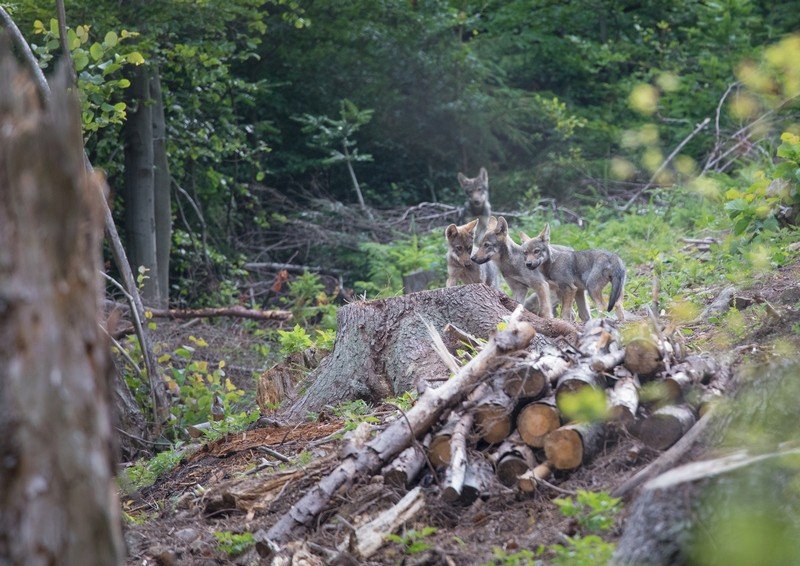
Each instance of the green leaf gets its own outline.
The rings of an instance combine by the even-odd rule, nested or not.
[[[103,44],[108,48],[115,47],[118,43],[118,35],[113,31],[109,31],[104,38]]]
[[[38,19],[34,21],[34,33],[37,34],[41,34],[45,32],[45,28],[43,23],[42,21]]]
[[[131,84],[129,80],[125,78],[118,80],[117,85],[118,87],[124,89],[130,87],[130,83]]]
[[[102,57],[104,53],[104,48],[98,43],[96,42],[90,47],[89,52],[90,54],[95,61],[97,61]]]
[[[256,180],[260,182],[261,180],[262,182],[265,177],[265,176],[264,172],[260,171],[256,174]]]
[[[60,36],[58,26],[58,22],[55,18],[51,18],[50,23],[50,32],[52,36],[56,38],[60,38]]]
[[[86,68],[89,62],[89,58],[85,51],[81,49],[73,54],[73,59],[76,71],[79,72]]]
[[[127,61],[132,64],[137,65],[137,66],[143,64],[145,61],[144,57],[138,52],[130,52],[126,57]]]
[[[67,36],[68,50],[73,51],[78,48],[82,44],[78,36],[74,30],[68,29]]]
[[[126,110],[127,106],[125,102],[119,102],[115,104],[114,103],[113,107],[115,111],[119,112],[123,112]]]

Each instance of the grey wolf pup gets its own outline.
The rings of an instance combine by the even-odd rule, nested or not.
[[[548,223],[540,234],[533,239],[522,233],[523,242],[521,247],[524,253],[525,265],[529,270],[541,272],[547,280],[556,285],[562,305],[562,318],[572,319],[571,305],[578,292],[586,291],[594,301],[599,312],[615,310],[617,318],[621,321],[625,319],[622,301],[626,276],[626,270],[623,262],[619,256],[606,250],[598,249],[577,251],[564,249],[550,244],[550,227]],[[611,283],[611,294],[607,306],[603,299],[602,292],[607,283]],[[588,312],[580,313],[583,320],[588,319]]]
[[[483,283],[494,288],[499,288],[499,274],[494,264],[479,265],[470,260],[470,256],[473,245],[474,232],[479,220],[476,219],[462,226],[450,225],[445,229],[445,236],[448,242],[447,265],[448,276],[446,286],[451,287],[456,285],[459,281],[465,284],[478,283]]]
[[[480,236],[476,237],[472,250],[471,260],[480,265],[492,261],[502,274],[512,291],[512,298],[520,304],[524,303],[528,289],[533,289],[538,298],[540,311],[540,315],[545,318],[552,318],[552,306],[549,290],[549,285],[540,271],[527,268],[525,264],[525,255],[521,246],[515,243],[509,235],[507,222],[504,217],[497,218],[490,216],[485,232]]]
[[[488,174],[486,169],[481,166],[478,176],[474,178],[468,178],[460,172],[458,174],[458,180],[467,197],[464,209],[464,218],[484,217],[488,219],[491,214],[491,209],[489,201],[489,195]]]

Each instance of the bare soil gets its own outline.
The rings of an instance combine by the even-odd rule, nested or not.
[[[252,547],[239,556],[230,556],[219,549],[214,532],[229,531],[239,533],[266,530],[328,469],[334,468],[340,441],[329,438],[345,424],[334,419],[321,423],[308,423],[287,427],[272,426],[239,433],[203,446],[152,486],[123,499],[125,512],[138,522],[125,527],[129,564],[257,564],[260,559]],[[456,508],[442,502],[435,494],[428,494],[426,508],[407,529],[435,526],[438,532],[425,540],[434,548],[418,555],[404,556],[395,544],[386,544],[370,563],[383,564],[479,564],[489,562],[496,547],[509,553],[564,541],[563,536],[575,533],[575,525],[563,517],[551,500],[578,489],[612,490],[659,455],[645,448],[633,462],[627,454],[637,441],[624,435],[607,443],[604,453],[574,473],[557,475],[550,480],[558,489],[544,487],[530,496],[509,492],[478,501],[468,508]],[[734,369],[744,362],[794,354],[800,346],[800,261],[754,281],[752,287],[740,290],[738,295],[746,299],[758,298],[758,302],[741,305],[742,326],[705,320],[686,326],[692,331],[686,341],[690,349],[709,352]],[[320,518],[316,531],[310,536],[311,549],[319,555],[319,564],[331,562],[331,557],[350,526],[375,515],[398,500],[404,494],[373,479],[341,493],[335,508]],[[294,461],[311,461],[300,478],[286,483],[279,497],[264,509],[251,514],[235,509],[206,512],[209,494],[232,479],[250,475],[266,477],[287,466],[259,449],[264,445],[292,459],[303,452],[310,454]],[[217,332],[219,343],[209,340],[208,354],[229,360],[231,352],[240,352],[241,358],[235,365],[258,370],[260,361],[249,353],[255,340],[249,332],[234,333],[235,323],[224,332]],[[183,332],[207,338],[209,328],[197,323]],[[722,289],[706,289],[708,303]],[[610,538],[614,540],[624,519],[624,512]],[[693,450],[692,459],[703,456],[703,447]],[[173,330],[172,340],[181,340],[181,331]],[[353,563],[343,554],[337,563]],[[432,476],[422,481],[433,484]],[[770,307],[780,315],[777,319]]]

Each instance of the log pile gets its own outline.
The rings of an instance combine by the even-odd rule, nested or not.
[[[433,337],[438,355],[449,362],[461,355],[469,360],[438,387],[425,390],[413,408],[396,419],[357,454],[350,454],[333,474],[296,505],[268,534],[261,531],[259,548],[265,551],[285,542],[301,528],[306,528],[326,504],[314,499],[324,492],[327,500],[341,484],[380,473],[386,484],[408,490],[418,484],[435,487],[443,501],[459,507],[510,489],[530,494],[591,461],[622,433],[636,435],[649,447],[661,451],[671,446],[693,426],[698,410],[713,388],[706,386],[718,370],[712,359],[702,356],[678,357],[682,349],[655,331],[629,341],[624,348],[615,322],[605,318],[589,321],[575,341],[537,336],[532,326],[520,320],[518,309],[505,330],[498,332],[481,350],[476,340],[465,333],[444,330],[454,341]]]

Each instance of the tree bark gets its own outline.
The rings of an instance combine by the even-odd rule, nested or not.
[[[103,214],[101,179],[85,170],[77,102],[66,94],[65,77],[60,77],[50,96],[47,111],[40,108],[33,84],[17,70],[14,60],[4,50],[0,57],[0,103],[0,142],[0,431],[0,486],[0,557],[15,564],[116,564],[122,560],[122,543],[113,471],[109,381],[110,359],[108,345],[100,327],[102,286],[99,279]]]
[[[140,65],[133,68],[130,75],[131,85],[129,89],[130,97],[128,117],[124,128],[125,146],[125,169],[124,182],[126,232],[128,248],[128,255],[132,270],[136,273],[141,265],[148,270],[147,277],[142,288],[142,298],[150,305],[162,304],[159,286],[156,246],[153,127],[149,74],[147,66]]]
[[[636,420],[636,414],[639,403],[639,384],[635,377],[630,377],[618,380],[613,389],[607,390],[608,420],[622,425],[626,428],[632,427]]]
[[[164,107],[159,68],[154,66],[150,77],[149,93],[152,105],[153,154],[154,164],[154,209],[156,264],[157,270],[152,276],[157,279],[159,295],[159,306],[166,307],[169,301],[169,272],[172,231],[171,182],[166,147],[166,125],[164,113]]]
[[[352,303],[339,309],[337,336],[333,351],[309,377],[310,386],[305,394],[286,410],[286,416],[293,419],[302,418],[310,411],[318,411],[327,404],[334,404],[351,399],[363,399],[369,402],[378,402],[387,396],[396,395],[413,388],[423,389],[429,385],[438,386],[450,373],[432,347],[431,340],[422,318],[430,322],[441,333],[446,324],[451,323],[476,337],[487,338],[503,318],[509,316],[515,305],[506,295],[483,285],[474,284],[427,291],[389,299]],[[526,311],[520,318],[532,324],[537,331],[547,336],[573,335],[576,327],[557,319],[542,319]],[[537,348],[547,342],[544,338],[536,337],[533,348]]]

